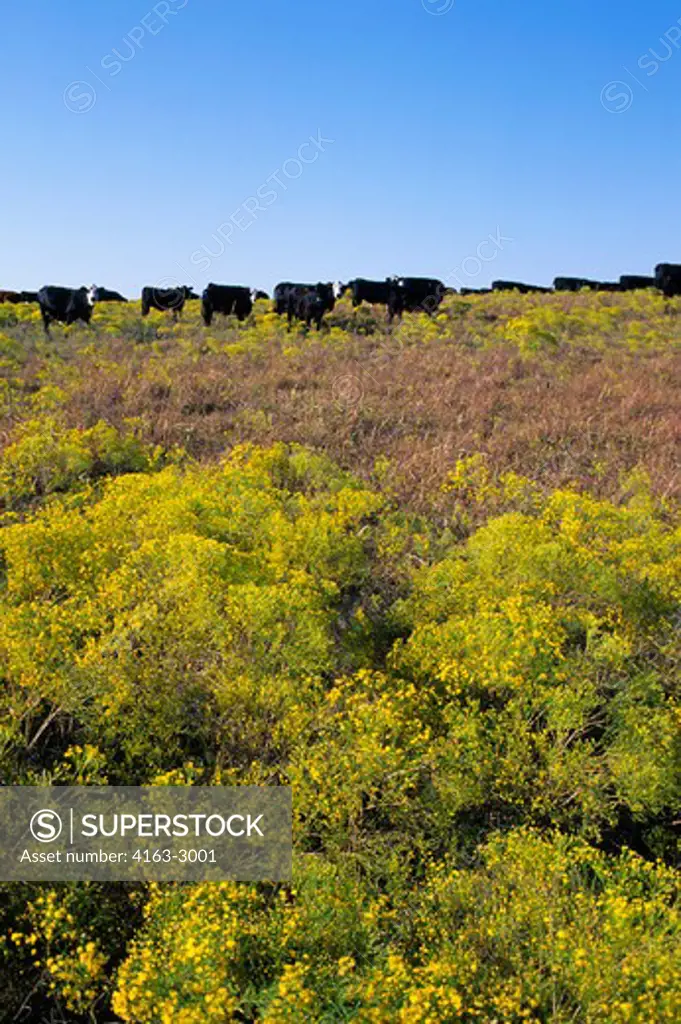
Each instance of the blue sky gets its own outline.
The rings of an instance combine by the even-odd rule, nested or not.
[[[681,261],[681,208],[677,200],[681,155],[677,105],[681,89],[681,3],[628,0],[527,0],[521,5],[502,0],[250,0],[246,4],[220,0],[68,0],[22,0],[3,9],[0,73],[3,131],[0,287],[33,288],[46,283],[106,285],[136,296],[142,285],[177,280],[203,287],[209,280],[271,288],[276,281],[427,275],[478,288],[496,276],[549,284],[557,273],[613,279],[621,273],[649,273],[658,260]],[[479,247],[500,232],[502,245]]]

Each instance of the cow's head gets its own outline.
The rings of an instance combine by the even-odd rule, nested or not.
[[[329,310],[333,310],[335,303],[334,285],[330,282],[323,283],[319,282],[316,287],[317,294],[324,302],[328,306]]]
[[[97,300],[99,288],[93,284],[88,288],[83,287],[81,290],[86,292],[87,298],[90,305],[93,306]]]

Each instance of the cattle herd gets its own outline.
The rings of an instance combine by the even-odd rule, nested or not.
[[[338,298],[348,293],[355,308],[363,302],[386,305],[389,322],[407,312],[421,311],[431,314],[435,312],[445,295],[458,293],[437,279],[410,277],[391,277],[381,281],[358,278],[348,282],[305,284],[283,282],[276,285],[273,298],[276,313],[287,316],[289,325],[296,319],[320,329],[325,313],[332,311]],[[251,314],[255,300],[269,298],[267,293],[242,286],[222,285],[210,283],[200,297],[187,286],[164,288],[145,286],[141,294],[141,315],[146,318],[151,309],[172,313],[176,320],[181,314],[187,300],[200,300],[204,325],[210,326],[215,314],[234,315],[242,322]],[[128,302],[119,292],[92,285],[76,289],[47,285],[37,292],[0,290],[0,303],[39,303],[44,328],[48,334],[50,322],[59,321],[68,325],[80,321],[89,324],[95,302]],[[657,287],[667,299],[681,294],[681,264],[660,263],[655,269],[654,276],[624,275],[616,282],[603,282],[573,277],[556,277],[552,289],[513,281],[496,280],[489,289],[462,288],[458,294],[465,295],[516,290],[521,293],[576,292],[586,288],[595,291],[623,292]]]

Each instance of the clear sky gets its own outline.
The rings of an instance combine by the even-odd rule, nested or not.
[[[0,44],[2,100],[0,287],[33,289],[45,284],[101,284],[135,296],[143,285],[165,281],[242,283],[270,290],[277,280],[328,280],[399,275],[438,276],[453,285],[484,286],[495,276],[548,284],[557,273],[612,279],[623,273],[649,273],[658,260],[681,261],[679,97],[681,93],[681,3],[633,0],[387,0],[67,0],[24,0],[3,7]]]

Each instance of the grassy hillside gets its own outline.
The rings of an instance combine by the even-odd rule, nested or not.
[[[45,339],[35,307],[0,306],[0,547],[3,569],[0,596],[0,780],[28,784],[291,784],[294,792],[294,883],[132,887],[85,885],[0,886],[0,1020],[28,1007],[49,1019],[194,1024],[230,1021],[573,1022],[677,1021],[681,1016],[680,925],[681,668],[681,302],[644,293],[449,297],[435,320],[413,315],[389,330],[382,310],[339,303],[322,333],[288,329],[264,301],[244,326],[220,318],[206,331],[192,302],[179,325],[158,313],[142,321],[137,304],[98,306],[91,327],[57,328]]]

